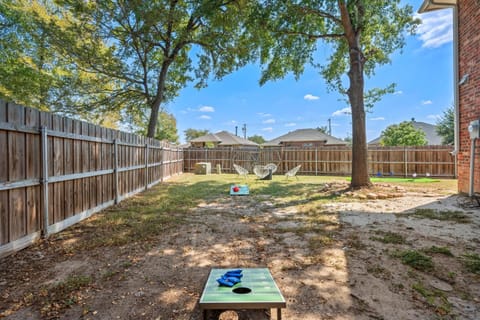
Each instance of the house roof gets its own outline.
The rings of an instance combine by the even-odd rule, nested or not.
[[[344,145],[348,144],[344,141],[329,135],[322,132],[317,129],[299,129],[276,138],[267,142],[262,145],[265,146],[276,146],[286,142],[295,142],[318,141],[324,141],[326,145]]]
[[[427,145],[442,145],[442,137],[436,133],[436,126],[428,123],[422,122],[412,121],[411,123],[415,129],[424,131],[425,133],[425,137],[427,141]],[[380,144],[380,141],[382,137],[381,136],[374,139],[367,143],[369,144]]]
[[[190,143],[205,143],[210,142],[218,144],[220,146],[244,145],[245,146],[258,146],[258,144],[254,142],[234,135],[226,131],[222,131],[214,134],[209,134],[191,140]]]

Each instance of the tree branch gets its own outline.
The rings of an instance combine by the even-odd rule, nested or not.
[[[341,25],[342,22],[341,19],[340,19],[329,13],[321,10],[313,9],[315,8],[306,7],[298,5],[293,6],[298,10],[303,13],[307,13],[322,17],[333,21],[336,23]]]
[[[296,31],[285,29],[281,29],[275,32],[279,33],[291,35],[297,35],[304,36],[310,39],[315,39],[334,38],[341,38],[346,36],[345,33],[341,33],[335,34],[337,33],[329,34],[311,34],[306,32]]]

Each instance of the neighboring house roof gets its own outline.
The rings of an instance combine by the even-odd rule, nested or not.
[[[442,145],[442,137],[436,133],[436,126],[428,123],[423,122],[411,121],[412,124],[415,129],[424,131],[425,133],[425,137],[427,141],[427,145]],[[380,144],[380,141],[382,137],[381,136],[377,138],[372,140],[367,144]]]
[[[189,141],[191,143],[202,143],[209,142],[218,143],[222,141],[219,137],[214,134],[209,134],[199,137],[196,138]]]
[[[216,144],[220,146],[240,146],[238,145],[247,146],[258,146],[258,144],[254,142],[234,135],[226,131],[222,131],[214,134],[208,134],[204,136],[196,138],[191,140],[190,143],[206,143],[210,142]]]
[[[329,135],[322,132],[317,129],[299,129],[294,131],[293,131],[286,134],[264,143],[263,146],[275,146],[280,145],[286,142],[298,142],[317,141],[321,141],[325,142],[325,145],[346,145],[347,143],[342,140]]]

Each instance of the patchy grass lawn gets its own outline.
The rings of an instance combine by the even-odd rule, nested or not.
[[[256,180],[252,175],[246,179],[232,175],[211,175],[207,176],[184,174],[131,198],[39,243],[0,261],[0,317],[14,319],[201,319],[197,303],[210,267],[236,268],[269,267],[287,302],[287,308],[283,311],[284,319],[477,319],[480,311],[479,245],[480,239],[480,219],[478,209],[465,209],[458,205],[455,180],[410,181],[402,182],[383,180],[370,189],[350,191],[345,177],[301,177],[287,180],[282,176],[274,176],[272,181]],[[268,311],[212,312],[210,319],[269,319]],[[228,196],[231,184],[249,184],[250,196]]]

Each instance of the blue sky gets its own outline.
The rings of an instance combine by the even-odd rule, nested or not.
[[[325,82],[316,69],[308,68],[297,82],[291,74],[284,79],[259,86],[260,70],[258,66],[250,65],[218,81],[210,82],[207,88],[198,90],[190,86],[180,92],[180,96],[166,106],[167,111],[173,114],[177,120],[177,127],[181,142],[185,142],[184,130],[191,128],[202,130],[206,129],[213,133],[224,130],[235,133],[235,126],[238,126],[238,134],[243,137],[242,128],[245,123],[247,130],[247,136],[262,135],[267,141],[294,130],[328,125],[328,119],[331,119],[332,135],[342,139],[351,135],[351,116],[348,112],[350,108],[336,92],[327,92]],[[449,9],[420,15],[422,22],[416,36],[409,36],[402,52],[397,52],[391,56],[392,64],[378,68],[375,75],[366,81],[366,87],[384,87],[392,82],[396,83],[396,92],[383,97],[367,115],[367,139],[371,140],[379,136],[386,127],[413,118],[417,121],[435,124],[444,111],[453,105],[453,78],[452,13]],[[327,55],[328,49],[320,44],[318,56]],[[406,1],[417,10],[423,1]]]

